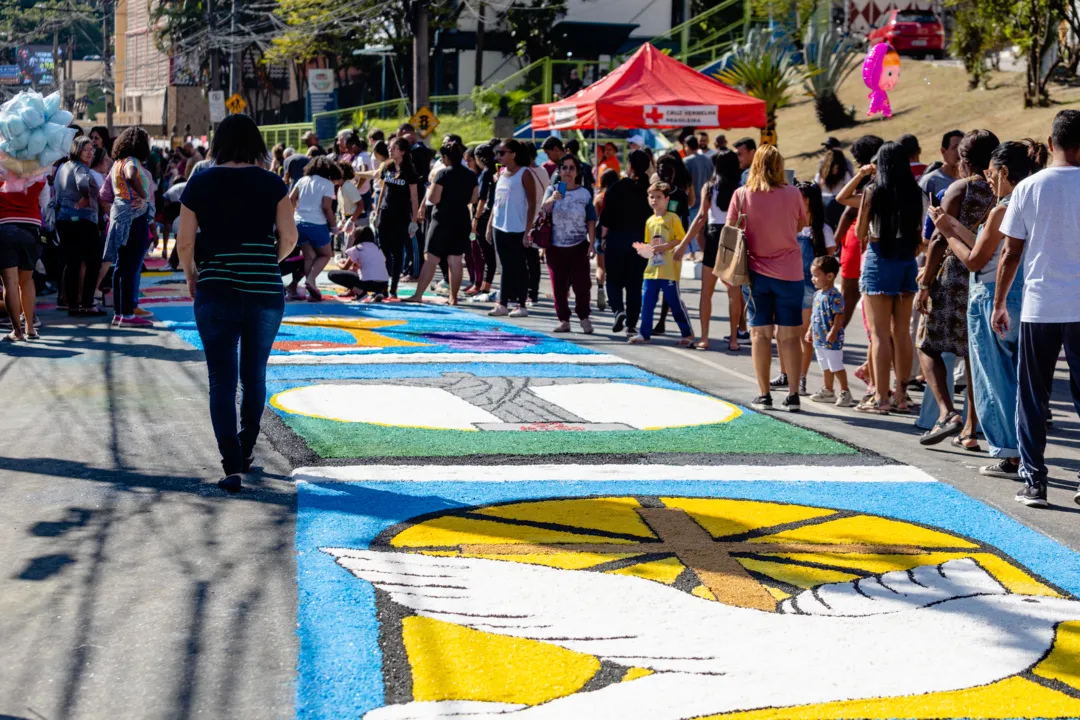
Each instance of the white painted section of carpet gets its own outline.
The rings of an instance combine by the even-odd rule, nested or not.
[[[319,384],[292,389],[277,394],[270,400],[273,406],[286,412],[318,418],[349,422],[369,423],[387,426],[475,431],[474,423],[502,422],[499,418],[441,388],[366,384],[344,385]]]
[[[529,391],[543,399],[593,423],[624,423],[640,430],[653,430],[728,422],[742,413],[737,407],[713,397],[694,393],[622,382],[603,383],[574,383],[530,387]]]
[[[536,464],[532,465],[449,465],[443,466],[421,465],[376,465],[305,467],[296,469],[291,476],[297,481],[366,482],[394,482],[399,481],[422,482],[466,481],[477,482],[578,481],[741,481],[927,483],[937,482],[933,477],[918,468],[902,465],[850,466],[821,466],[799,465],[776,466],[760,465],[720,465],[716,466],[608,464],[604,465]]]
[[[271,365],[317,364],[322,365],[335,364],[409,364],[482,362],[506,364],[553,364],[599,365],[630,364],[627,360],[608,354],[520,353],[390,353],[382,352],[376,355],[349,354],[331,355],[300,354],[284,355],[273,355],[268,359]]]

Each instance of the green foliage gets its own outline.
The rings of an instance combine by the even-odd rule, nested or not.
[[[1015,44],[1027,61],[1024,106],[1047,106],[1050,100],[1046,85],[1058,62],[1047,62],[1047,56],[1057,38],[1057,25],[1063,19],[1076,16],[1076,9],[1069,0],[950,0],[949,6],[954,9],[956,24],[952,46],[953,52],[962,58],[970,77],[969,86],[973,89],[986,82],[988,73],[985,64],[987,54]]]
[[[854,109],[845,109],[836,93],[850,75],[859,67],[861,52],[856,49],[850,40],[831,27],[822,28],[812,23],[807,29],[804,39],[804,50],[808,74],[804,83],[806,90],[814,97],[816,115],[826,131],[855,126]]]
[[[504,14],[503,21],[515,45],[515,53],[527,64],[544,57],[555,56],[559,54],[551,28],[567,14],[567,0],[518,0]]]
[[[784,26],[792,28],[792,37],[797,41],[802,38],[807,27],[811,24],[821,4],[821,0],[749,0],[752,15],[759,18],[770,18]]]
[[[754,27],[747,34],[743,42],[736,44],[722,59],[726,68],[719,78],[722,82],[739,88],[748,94],[765,102],[768,126],[762,133],[763,142],[775,142],[776,112],[792,103],[794,92],[809,76],[813,71],[796,62],[788,39],[784,37],[774,37],[770,32]]]
[[[522,88],[506,91],[493,87],[485,88],[477,86],[473,90],[471,97],[474,110],[470,113],[474,118],[489,121],[498,114],[502,98],[506,98],[510,115],[517,124],[531,115],[531,106],[536,100],[535,89]]]

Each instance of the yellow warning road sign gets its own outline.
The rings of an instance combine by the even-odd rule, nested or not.
[[[437,127],[440,121],[428,107],[425,106],[418,109],[410,119],[410,123],[415,127],[418,135],[422,138],[427,138]]]
[[[224,103],[231,114],[238,114],[243,112],[247,108],[247,103],[239,93],[233,95]]]

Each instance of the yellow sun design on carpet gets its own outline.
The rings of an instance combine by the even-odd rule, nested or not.
[[[888,518],[835,509],[759,501],[661,496],[539,500],[453,511],[387,530],[373,545],[373,549],[430,555],[481,558],[581,571],[628,575],[674,587],[708,601],[775,612],[778,604],[802,590],[962,559],[972,559],[1012,594],[1058,598],[1065,597],[995,549],[946,532]],[[589,685],[631,682],[654,671],[633,667],[603,667],[599,659],[548,643],[490,633],[417,615],[406,612],[390,640],[407,659],[413,701],[466,700],[534,705],[575,693]],[[895,698],[848,701],[713,715],[710,719],[747,720],[813,718],[953,718],[1080,717],[1080,621],[1058,624],[1053,648],[1030,672],[971,689]]]
[[[403,320],[379,320],[353,317],[331,316],[295,316],[283,318],[282,325],[303,327],[328,328],[345,331],[354,338],[353,344],[314,340],[290,340],[276,341],[273,346],[275,350],[291,352],[315,351],[332,349],[365,348],[378,349],[400,347],[416,347],[430,345],[426,343],[403,340],[377,332],[377,330],[408,324]]]

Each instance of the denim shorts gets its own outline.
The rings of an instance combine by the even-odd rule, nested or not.
[[[802,301],[802,310],[810,310],[813,308],[813,304],[816,291],[812,286],[807,286],[804,281]]]
[[[748,303],[748,325],[755,327],[775,325],[786,327],[801,327],[804,287],[804,280],[782,280],[762,275],[750,270],[750,295]]]
[[[314,248],[320,248],[330,244],[331,238],[328,226],[324,224],[304,223],[296,223],[299,237],[298,244],[308,243]]]
[[[888,295],[915,294],[918,289],[917,281],[918,267],[915,258],[887,258],[878,254],[877,243],[870,243],[863,257],[862,274],[860,280],[860,291],[865,295]]]

